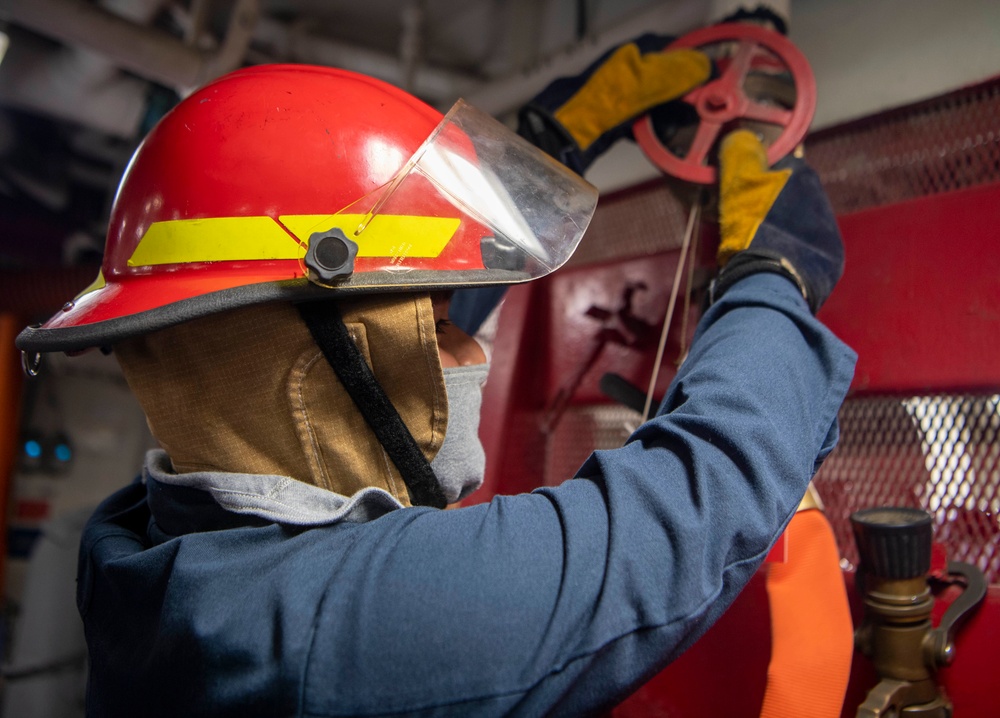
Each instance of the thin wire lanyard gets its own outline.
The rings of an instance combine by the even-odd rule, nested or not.
[[[681,250],[676,267],[674,280],[662,329],[656,356],[646,396],[644,408],[641,419],[644,423],[649,417],[652,401],[670,327],[680,289],[682,276],[687,263],[687,257],[695,230],[699,223],[703,201],[703,194],[699,191],[693,203],[688,216],[688,220],[681,246]]]

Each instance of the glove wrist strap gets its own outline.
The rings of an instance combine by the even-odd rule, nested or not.
[[[785,257],[767,252],[755,252],[746,250],[734,256],[711,283],[709,289],[709,303],[714,304],[733,284],[750,275],[763,272],[778,274],[790,280],[798,289],[814,313],[816,309],[813,305],[807,286],[795,268]]]
[[[586,168],[580,149],[572,135],[545,109],[534,104],[530,104],[521,109],[518,119],[518,134],[575,172],[582,175]]]

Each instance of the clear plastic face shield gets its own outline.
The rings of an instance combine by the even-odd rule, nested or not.
[[[301,263],[311,282],[330,287],[348,286],[393,287],[418,286],[468,286],[524,282],[546,275],[565,263],[577,247],[597,207],[597,189],[488,115],[460,100],[391,181],[333,215],[302,217],[290,229],[308,244],[302,248]]]

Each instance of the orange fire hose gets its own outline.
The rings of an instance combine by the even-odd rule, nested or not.
[[[849,677],[853,652],[853,626],[836,544],[831,527],[820,509],[800,507],[786,530],[787,562],[770,564],[766,581],[771,617],[772,649],[761,718],[840,718]]]

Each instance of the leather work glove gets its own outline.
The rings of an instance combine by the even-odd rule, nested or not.
[[[633,120],[654,108],[684,95],[707,80],[712,70],[709,58],[699,51],[684,49],[662,52],[671,38],[649,33],[606,53],[578,76],[557,79],[520,111],[518,133],[580,175],[601,154],[620,138],[632,136],[631,125]]]
[[[778,162],[772,170],[768,170],[765,146],[750,131],[738,130],[724,138],[720,151],[720,196],[719,205],[721,242],[717,256],[721,270],[713,285],[711,299],[715,300],[739,279],[756,272],[773,272],[787,277],[797,285],[814,313],[820,308],[843,273],[844,261],[843,245],[833,210],[816,174],[802,159],[790,156]]]

